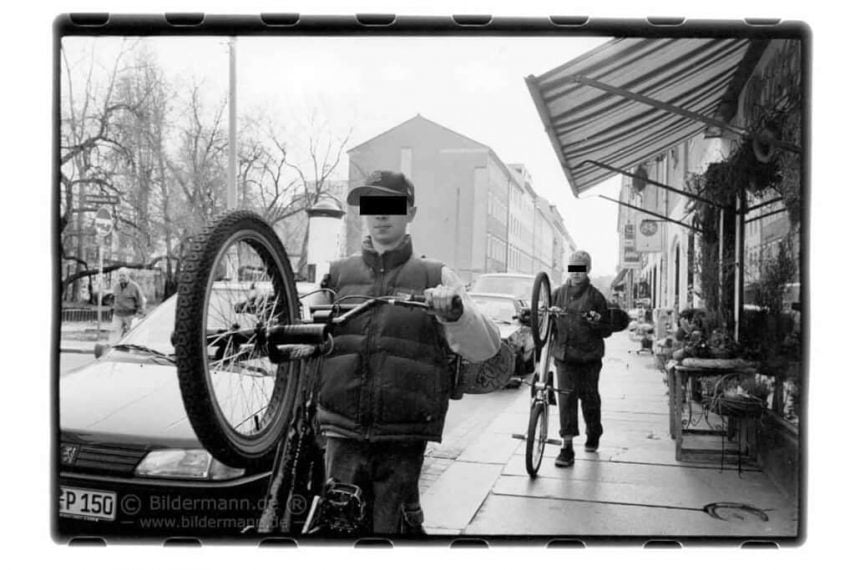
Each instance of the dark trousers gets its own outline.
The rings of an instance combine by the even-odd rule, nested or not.
[[[424,459],[426,441],[395,443],[372,443],[336,437],[328,437],[326,441],[326,476],[334,478],[340,482],[358,485],[362,490],[366,504],[366,515],[374,534],[400,534],[404,515],[409,525],[422,525],[423,517],[420,505],[418,483]]]
[[[603,432],[601,421],[601,401],[598,389],[599,375],[603,363],[599,360],[587,363],[570,363],[556,360],[556,386],[563,391],[558,393],[560,436],[576,436],[580,435],[578,423],[578,402],[581,401],[582,414],[586,425],[586,434],[590,437],[599,437]]]

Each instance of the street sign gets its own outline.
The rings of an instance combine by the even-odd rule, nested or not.
[[[112,215],[109,209],[105,207],[101,207],[96,213],[94,225],[97,233],[100,237],[104,237],[110,234],[113,229],[113,220]]]
[[[84,201],[85,205],[115,205],[119,203],[119,196],[95,195],[84,195]]]
[[[664,222],[652,219],[639,220],[636,245],[637,252],[653,253],[663,251]]]

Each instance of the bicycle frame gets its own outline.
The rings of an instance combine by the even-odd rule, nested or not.
[[[305,484],[294,476],[303,457],[306,437],[312,435],[316,392],[310,383],[318,378],[301,377],[297,389],[298,398],[295,402],[295,415],[284,433],[276,453],[271,479],[265,498],[264,506],[257,530],[259,534],[269,534],[278,529],[287,533],[292,531],[292,510],[298,497],[294,495],[297,485]],[[431,311],[431,307],[419,296],[410,296],[405,298],[372,298],[356,305],[317,305],[312,307],[311,322],[294,325],[274,326],[258,332],[264,334],[268,349],[268,356],[273,362],[310,357],[323,357],[323,353],[332,349],[332,333],[335,327],[341,326],[378,305],[386,304]],[[320,494],[316,494],[302,529],[303,534],[308,533],[318,513]],[[331,481],[327,481],[324,489],[339,489],[341,484],[331,488]],[[360,521],[348,521],[348,526],[358,527]],[[355,501],[360,502],[360,492],[354,493]],[[462,301],[456,296],[453,302],[459,305]],[[246,331],[235,331],[239,334]]]

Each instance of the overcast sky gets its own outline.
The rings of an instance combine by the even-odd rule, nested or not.
[[[418,114],[491,147],[505,163],[524,163],[532,175],[534,189],[557,206],[575,243],[593,255],[593,275],[613,275],[619,254],[616,228],[617,205],[595,197],[600,192],[616,198],[619,180],[615,178],[587,192],[582,200],[573,197],[523,79],[529,75],[538,75],[564,63],[611,38],[542,38],[338,37],[269,38],[239,37],[237,43],[238,114],[266,113],[272,122],[287,125],[292,119],[305,119],[309,109],[315,108],[342,132],[353,129],[350,148]],[[201,80],[212,103],[223,98],[228,90],[228,50],[226,38],[172,38],[147,38],[169,78],[180,85]],[[120,44],[113,38],[65,38],[73,61],[92,50],[107,62]],[[340,175],[348,175],[345,166]]]

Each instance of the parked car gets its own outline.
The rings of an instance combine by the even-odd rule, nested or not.
[[[531,300],[533,286],[535,277],[534,275],[514,273],[489,273],[478,276],[469,289],[471,293],[481,293],[505,295],[510,295],[527,303]]]
[[[496,323],[499,329],[502,341],[507,343],[512,347],[515,357],[514,376],[521,376],[533,372],[535,367],[534,343],[531,329],[526,325],[522,323],[520,318],[526,306],[524,302],[512,295],[505,295],[481,293],[469,293],[470,298],[475,302],[482,313]],[[521,381],[517,378],[511,381],[511,385],[519,386]]]
[[[251,470],[235,468],[216,461],[200,444],[186,415],[180,393],[170,337],[174,327],[176,299],[174,295],[150,312],[122,341],[88,365],[62,376],[59,383],[58,518],[56,529],[60,539],[83,535],[104,537],[197,535],[211,534],[236,536],[247,526],[254,524],[261,510],[269,478],[269,466]],[[228,288],[217,288],[214,293],[231,302],[230,297],[222,295]],[[216,310],[209,313],[216,320]]]

